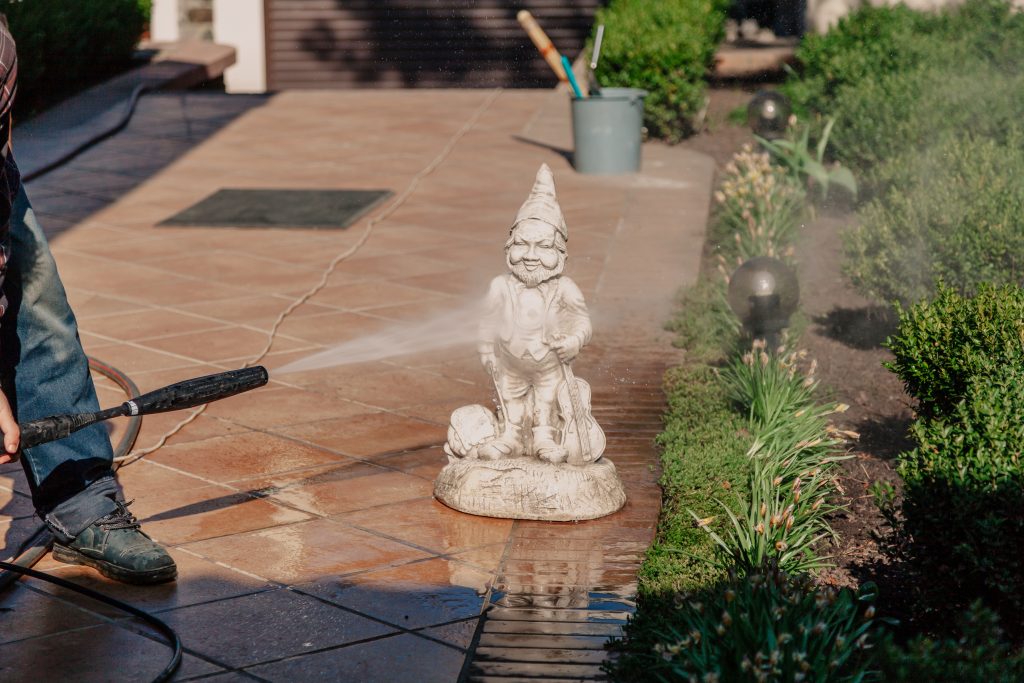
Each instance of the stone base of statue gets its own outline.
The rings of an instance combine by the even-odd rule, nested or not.
[[[437,499],[451,508],[474,515],[516,519],[555,521],[575,521],[599,518],[619,510],[626,502],[625,490],[612,462],[605,458],[583,466],[547,463],[533,458],[515,458],[498,460],[462,459],[452,461],[442,469],[435,481],[434,494]]]

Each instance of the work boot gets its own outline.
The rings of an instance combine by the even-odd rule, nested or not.
[[[115,511],[101,518],[88,527],[67,545],[55,543],[53,550],[54,559],[71,564],[85,565],[95,569],[108,578],[135,584],[154,584],[172,580],[176,577],[177,569],[175,563],[166,550],[141,531],[139,521],[126,509],[132,502],[115,501],[117,507]]]

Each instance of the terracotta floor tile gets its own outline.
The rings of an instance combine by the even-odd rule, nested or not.
[[[470,515],[454,510],[433,499],[425,499],[384,506],[335,516],[338,521],[415,544],[440,554],[455,553],[480,546],[503,543],[507,540],[512,528],[512,520],[489,518]]]
[[[26,587],[19,583],[4,592],[0,599],[0,607],[3,611],[3,628],[0,632],[0,644],[101,624],[101,620],[95,615]],[[32,587],[43,586],[42,582],[32,581]],[[0,672],[4,665],[0,662]]]
[[[365,408],[346,399],[308,390],[269,386],[256,391],[252,391],[211,404],[205,414],[258,429],[269,430],[279,427],[355,415],[365,412]]]
[[[437,292],[417,287],[405,286],[391,282],[367,282],[327,286],[317,294],[315,301],[322,304],[353,310],[373,310],[377,308],[408,304],[446,298]]]
[[[146,306],[138,303],[110,297],[94,293],[79,291],[68,291],[68,298],[77,319],[81,322],[92,318],[115,314],[121,314],[133,311],[147,310]]]
[[[256,477],[265,477],[278,473],[337,463],[341,457],[315,448],[260,432],[251,432],[219,437],[173,446],[168,446],[147,457],[151,462],[160,463],[214,482],[223,483]]]
[[[279,328],[282,334],[314,344],[326,346],[333,346],[379,333],[394,324],[389,321],[357,313],[347,312],[335,312],[320,315],[289,318]]]
[[[281,589],[182,609],[167,613],[164,617],[182,636],[184,646],[210,658],[233,667],[239,667],[387,634],[390,629],[378,623],[289,590]],[[244,628],[225,628],[226,624],[244,625]]]
[[[183,273],[211,282],[261,292],[302,291],[313,286],[320,278],[320,270],[257,257],[240,255],[237,250],[208,250],[200,252],[194,251],[184,256],[179,252],[162,259],[150,259],[146,265],[174,273]]]
[[[441,447],[428,448],[403,452],[392,455],[374,459],[375,463],[387,468],[394,469],[426,479],[433,482],[437,475],[448,462],[448,457],[443,451]]]
[[[23,543],[33,535],[42,522],[34,517],[26,517],[13,520],[0,521],[0,559],[10,561]]]
[[[132,463],[117,470],[116,476],[123,489],[126,499],[131,499],[158,496],[168,491],[183,491],[191,489],[208,487],[210,482],[201,478],[184,473],[174,471],[156,464],[152,460],[154,454],[142,460]]]
[[[398,451],[433,446],[443,443],[446,437],[446,427],[389,413],[377,412],[304,424],[280,429],[280,433],[313,443],[351,456],[369,458]]]
[[[397,254],[342,262],[338,269],[342,273],[350,277],[356,277],[366,280],[379,280],[403,278],[418,275],[437,274],[439,278],[454,270],[450,261],[430,259],[413,254]]]
[[[19,681],[29,680],[91,683],[97,681],[114,683],[150,680],[159,674],[170,658],[170,651],[164,644],[113,625],[101,625],[80,630],[10,643],[0,646],[0,680]],[[186,654],[178,674],[180,678],[216,673],[222,668]],[[110,653],[117,653],[116,666],[111,665]]]
[[[223,328],[225,324],[194,316],[161,309],[148,309],[104,316],[96,326],[104,335],[126,341],[134,341],[147,338]]]
[[[214,330],[176,335],[142,342],[144,346],[204,362],[221,362],[252,357],[264,348],[268,338],[267,333],[236,327],[227,327]],[[273,349],[279,351],[295,350],[310,346],[302,342],[279,336],[275,338]]]
[[[268,680],[281,682],[313,679],[327,674],[334,681],[416,681],[420,683],[449,683],[458,679],[465,656],[462,652],[411,634],[404,634],[387,638],[296,658],[249,669],[252,673]]]
[[[443,321],[470,306],[471,297],[463,297],[460,292],[454,292],[459,296],[448,296],[416,302],[384,306],[366,310],[376,316],[406,323],[411,326],[411,332],[414,336],[419,326],[429,326],[435,320]],[[466,320],[464,330],[452,329],[452,341],[460,341],[466,339],[475,339],[477,325]]]
[[[186,312],[219,320],[232,324],[250,326],[268,330],[280,314],[288,307],[292,300],[290,297],[260,294],[235,297],[211,301],[201,301],[177,307]],[[331,312],[332,308],[312,302],[306,302],[289,316],[300,317]]]
[[[167,445],[177,445],[224,435],[246,433],[250,428],[216,418],[206,417],[203,413],[168,439]],[[189,415],[190,411],[176,411],[174,412],[145,416],[140,434],[136,444],[139,449],[152,446],[164,435]]]
[[[292,584],[314,581],[330,577],[406,563],[429,557],[427,553],[399,543],[328,520],[317,520],[189,544],[188,550],[226,565],[283,583]]]
[[[5,488],[0,483],[0,521],[4,521],[8,522],[14,519],[33,516],[35,512],[31,499],[26,495],[16,492],[12,489]],[[9,477],[4,476],[0,476],[0,482]],[[15,481],[14,478],[10,478],[11,485],[13,486]]]
[[[392,368],[388,370],[355,378],[349,385],[339,388],[337,393],[350,399],[389,409],[399,409],[403,407],[435,402],[444,402],[447,407],[455,404],[462,405],[479,401],[482,393],[481,389],[478,385],[468,382],[450,379],[428,371],[422,371],[409,368]]]
[[[203,559],[181,549],[171,548],[170,552],[178,568],[178,578],[172,582],[148,586],[134,585],[107,579],[91,568],[64,564],[50,558],[44,567],[48,573],[100,592],[151,612],[167,610],[267,590],[274,587],[267,582]],[[116,609],[59,587],[41,582],[34,582],[40,590],[91,611],[113,618],[120,618],[125,615]]]
[[[422,629],[416,632],[425,636],[443,641],[464,650],[468,649],[471,644],[479,623],[479,619],[469,619],[454,623]]]
[[[336,579],[331,578],[296,587],[301,591],[311,593],[330,601],[397,626],[415,628],[436,625],[479,615],[491,575],[469,565],[450,560],[438,558]]]
[[[478,390],[478,394],[472,397],[466,397],[402,407],[395,411],[410,417],[438,424],[449,424],[452,414],[456,409],[466,405],[475,404],[483,405],[494,411],[495,405],[494,399],[486,396],[485,392]]]
[[[339,465],[300,471],[268,477],[236,482],[236,486],[243,486],[294,507],[320,515],[331,515],[394,503],[429,497],[432,493],[432,483],[422,478],[382,468],[368,463],[354,462]]]
[[[173,545],[197,540],[287,524],[308,519],[308,515],[276,505],[268,501],[255,499],[222,486],[209,486],[204,488],[176,491],[172,490],[137,499],[133,511],[142,522],[147,532],[160,542]]]
[[[191,359],[169,354],[150,348],[137,345],[120,344],[115,340],[105,345],[86,350],[92,355],[126,373],[130,376],[134,373],[141,372],[192,367],[196,362]]]
[[[453,554],[452,557],[464,562],[472,564],[486,571],[495,572],[500,565],[508,544],[502,543],[489,546],[477,548],[458,553]]]

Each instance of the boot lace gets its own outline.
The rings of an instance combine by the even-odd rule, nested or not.
[[[106,531],[128,529],[140,529],[140,524],[134,515],[126,509],[135,501],[133,500],[125,502],[115,500],[116,510],[100,519],[97,523],[102,530]]]

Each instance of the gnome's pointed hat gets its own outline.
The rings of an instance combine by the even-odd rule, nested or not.
[[[552,172],[547,164],[542,164],[537,173],[535,182],[529,196],[519,210],[513,223],[512,230],[521,222],[528,219],[536,219],[553,226],[561,235],[564,240],[568,241],[568,230],[556,196]]]

